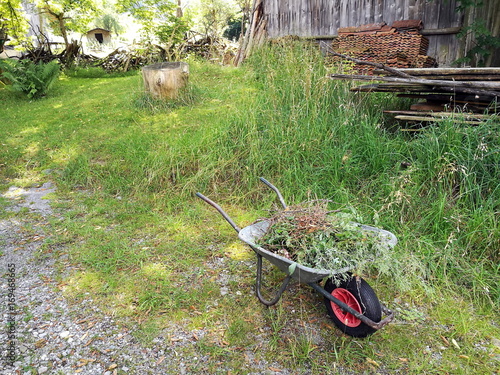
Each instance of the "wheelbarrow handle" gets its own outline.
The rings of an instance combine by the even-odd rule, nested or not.
[[[280,201],[284,209],[288,208],[280,192],[277,188],[264,178],[260,176],[260,180],[270,188],[275,191],[276,195],[277,194]]]
[[[240,229],[234,222],[227,214],[219,205],[203,195],[197,191],[196,196],[197,196],[201,199],[215,208],[224,218],[235,230],[238,234],[240,231]]]

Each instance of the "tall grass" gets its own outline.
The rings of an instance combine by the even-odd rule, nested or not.
[[[362,109],[371,107],[370,97],[357,95],[349,91],[349,86],[342,82],[333,82],[326,77],[327,72],[318,49],[311,45],[299,43],[270,46],[259,51],[246,64],[253,73],[253,79],[257,88],[252,100],[245,103],[215,137],[215,144],[203,160],[204,178],[211,178],[221,184],[236,180],[245,190],[255,185],[255,176],[263,175],[276,182],[293,199],[304,199],[309,189],[330,197],[341,187],[356,188],[363,187],[367,178],[375,174],[385,173],[386,169],[393,166],[399,156],[392,151],[391,140],[380,126],[381,120],[381,110],[368,115]],[[345,197],[341,195],[335,198],[343,201]]]
[[[495,267],[499,260],[500,237],[498,219],[500,192],[498,181],[500,162],[499,122],[490,121],[474,127],[449,121],[429,128],[415,136],[387,131],[382,116],[382,109],[398,106],[398,100],[389,94],[359,94],[351,92],[349,83],[332,81],[326,78],[327,70],[317,49],[310,44],[295,43],[268,45],[250,58],[245,67],[251,71],[257,89],[253,99],[240,106],[233,116],[215,135],[208,151],[198,161],[196,182],[207,187],[216,186],[232,196],[265,198],[262,194],[273,195],[258,188],[256,176],[264,176],[274,182],[291,202],[298,202],[314,196],[333,200],[336,207],[351,206],[362,221],[381,225],[395,232],[402,241],[401,248],[413,253],[413,258],[407,253],[400,254],[401,265],[406,267],[405,277],[417,276],[420,281],[429,282],[429,271],[436,277],[451,277],[460,286],[497,304],[500,296],[498,271]],[[421,247],[410,243],[415,238],[428,245]],[[487,278],[478,278],[486,269],[491,271]]]
[[[83,156],[73,159],[66,168],[65,177],[79,184],[93,184],[113,193],[156,197],[166,191],[171,192],[167,204],[181,204],[198,190],[238,204],[265,207],[276,197],[258,183],[257,176],[264,176],[278,186],[290,204],[316,197],[331,199],[335,208],[348,208],[364,223],[378,225],[394,232],[400,240],[397,257],[386,261],[401,264],[400,287],[409,288],[413,282],[428,283],[430,279],[450,277],[476,295],[498,304],[500,294],[498,269],[500,237],[498,219],[500,192],[498,185],[500,162],[499,122],[490,121],[474,127],[459,125],[451,120],[412,136],[388,130],[382,114],[383,109],[396,107],[403,104],[391,94],[367,94],[350,92],[351,83],[328,80],[328,69],[317,47],[306,42],[269,44],[253,55],[242,68],[231,73],[241,86],[231,91],[232,80],[217,98],[201,80],[191,82],[196,97],[179,107],[158,107],[158,112],[152,112],[147,108],[149,128],[120,135],[103,144],[111,160],[92,160]],[[179,126],[171,110],[190,112],[194,105],[204,107],[190,120],[202,123],[198,126]],[[220,74],[216,69],[193,65],[194,77],[216,77]],[[209,126],[203,123],[210,117]]]

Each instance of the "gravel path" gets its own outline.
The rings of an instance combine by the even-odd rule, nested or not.
[[[145,347],[133,336],[134,332],[120,326],[114,320],[95,307],[91,299],[86,299],[76,305],[68,303],[59,289],[60,274],[58,270],[63,266],[64,272],[71,272],[71,266],[63,256],[56,257],[45,244],[50,238],[47,228],[49,217],[58,217],[51,208],[46,195],[55,191],[55,187],[49,182],[38,188],[24,189],[12,187],[3,195],[13,203],[6,210],[22,213],[12,218],[0,219],[0,282],[2,293],[0,311],[3,329],[9,321],[16,323],[10,328],[0,330],[1,355],[0,374],[158,374],[204,374],[203,364],[207,360],[196,351],[196,341],[206,333],[202,330],[195,332],[177,326],[168,328],[153,340],[153,345]],[[255,367],[245,369],[247,373],[264,374],[274,374],[269,370],[274,364],[255,362]],[[177,353],[194,353],[189,359]],[[290,373],[282,369],[280,374],[285,375]],[[229,369],[220,368],[223,373],[228,373]],[[254,356],[250,352],[244,354],[249,357]],[[14,360],[9,354],[15,354]]]

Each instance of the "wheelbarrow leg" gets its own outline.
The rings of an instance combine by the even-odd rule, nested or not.
[[[262,255],[257,254],[257,265],[256,288],[256,294],[260,302],[267,306],[272,306],[276,304],[287,287],[292,277],[293,276],[289,275],[284,279],[283,283],[273,299],[269,301],[263,298],[261,292],[262,268]]]

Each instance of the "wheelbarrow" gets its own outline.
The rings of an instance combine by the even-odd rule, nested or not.
[[[344,333],[353,337],[365,337],[375,332],[393,320],[394,313],[381,304],[374,291],[365,280],[358,276],[354,276],[348,272],[355,266],[334,270],[316,269],[297,263],[292,260],[265,249],[257,244],[258,240],[265,234],[271,224],[269,220],[264,219],[244,228],[240,229],[220,206],[200,193],[196,193],[197,196],[215,208],[236,231],[239,238],[253,249],[257,256],[256,286],[255,291],[260,302],[267,306],[277,304],[292,278],[307,284],[323,296],[328,314],[338,328]],[[287,275],[272,299],[268,300],[263,297],[261,291],[263,257]],[[397,238],[391,232],[362,224],[357,224],[362,231],[369,231],[378,236],[383,244],[391,248],[397,244]],[[278,189],[263,177],[259,179],[276,193],[282,205],[286,209],[287,205]],[[336,274],[347,274],[347,278],[334,279]],[[325,279],[324,286],[321,286],[321,281]],[[382,320],[382,313],[386,316]]]

